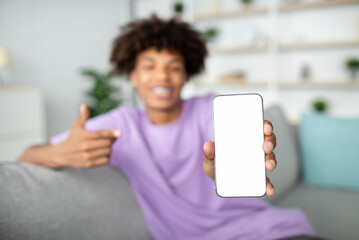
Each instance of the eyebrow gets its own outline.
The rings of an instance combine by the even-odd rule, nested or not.
[[[170,59],[169,63],[173,63],[178,62],[182,63],[183,61],[182,60],[178,58],[175,58],[171,60]],[[148,61],[155,62],[155,60],[153,58],[149,57],[143,57],[142,60]]]

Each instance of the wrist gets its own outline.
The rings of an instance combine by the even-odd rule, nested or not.
[[[65,165],[63,163],[63,157],[61,155],[61,148],[60,144],[55,144],[57,145],[50,145],[49,148],[49,152],[51,167],[57,169],[65,167]]]

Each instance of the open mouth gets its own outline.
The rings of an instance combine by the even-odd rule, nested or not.
[[[156,97],[163,99],[169,98],[171,94],[173,91],[173,89],[168,87],[154,87],[150,89],[152,90],[151,91],[155,96],[156,94]]]

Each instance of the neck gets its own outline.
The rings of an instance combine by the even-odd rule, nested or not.
[[[169,110],[160,110],[156,109],[146,108],[147,115],[148,115],[151,121],[154,125],[158,125],[170,123],[176,120],[180,117],[182,109],[182,102],[180,101],[175,107]]]

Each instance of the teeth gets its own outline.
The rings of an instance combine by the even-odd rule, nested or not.
[[[155,87],[151,89],[152,91],[153,92],[157,94],[169,94],[171,92],[171,88],[159,87]]]

